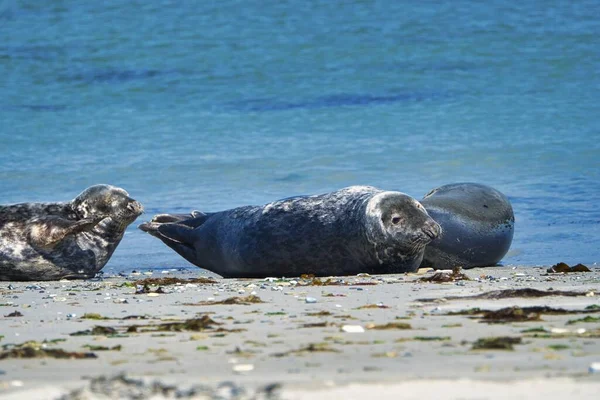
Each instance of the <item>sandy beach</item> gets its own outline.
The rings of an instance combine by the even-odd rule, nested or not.
[[[425,282],[440,272],[421,270],[419,274],[317,278],[273,278],[262,280],[227,280],[200,275],[200,271],[154,271],[83,281],[29,282],[0,282],[1,308],[0,399],[202,398],[245,399],[256,398],[291,399],[360,398],[441,398],[470,399],[597,398],[600,388],[600,269],[590,265],[591,272],[547,273],[548,267],[511,267],[477,268],[454,275],[448,271],[443,282]]]

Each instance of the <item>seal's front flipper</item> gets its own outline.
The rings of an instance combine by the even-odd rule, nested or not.
[[[149,222],[139,225],[139,229],[150,234],[160,239],[164,243],[190,262],[194,264],[195,255],[195,251],[193,247],[190,243],[191,236],[193,229],[184,225],[180,225],[171,223],[164,224],[153,222]]]
[[[90,230],[105,218],[103,217],[83,219],[76,221],[69,220],[55,216],[34,219],[29,228],[29,234],[31,242],[35,246],[49,249],[54,247],[61,241],[70,235]]]
[[[152,218],[151,223],[176,223],[188,226],[189,227],[195,228],[203,224],[208,218],[213,213],[203,213],[199,211],[193,211],[189,214],[160,214],[156,215]]]
[[[160,224],[158,227],[158,232],[164,237],[177,242],[182,243],[191,243],[192,241],[193,228],[185,225],[177,224],[169,223],[171,224]]]

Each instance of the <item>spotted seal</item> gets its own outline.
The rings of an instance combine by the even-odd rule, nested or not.
[[[403,193],[380,190],[370,186],[353,186],[326,194],[288,198],[260,206],[247,206],[214,213],[195,212],[187,216],[162,214],[141,225],[140,229],[160,239],[191,263],[225,277],[298,276],[302,274],[313,274],[318,276],[347,275],[362,273],[397,273],[415,271],[421,262],[426,244],[439,235],[441,229],[419,202]]]
[[[25,203],[0,206],[0,280],[53,280],[65,278],[92,278],[106,264],[122,238],[125,230],[143,211],[142,205],[131,198],[125,190],[108,185],[96,185],[86,189],[71,202],[61,203]]]
[[[442,234],[426,247],[422,267],[430,266],[440,270],[459,266],[466,268],[496,265],[508,251],[512,241],[514,230],[514,216],[512,207],[507,197],[492,187],[476,183],[456,183],[439,187],[429,192],[421,201],[431,217],[442,226]]]

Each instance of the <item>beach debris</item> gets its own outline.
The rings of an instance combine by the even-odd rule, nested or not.
[[[295,281],[297,286],[361,286],[376,285],[379,283],[367,274],[364,275],[360,274],[355,277],[346,278],[338,277],[331,277],[322,279],[317,277],[313,274],[302,274],[299,279]]]
[[[329,343],[311,343],[306,346],[295,350],[290,350],[285,352],[277,353],[272,354],[273,357],[282,357],[290,355],[303,355],[307,353],[321,352],[325,352],[340,353],[340,351],[336,349],[329,347]]]
[[[252,304],[265,303],[258,296],[254,295],[249,295],[244,297],[238,297],[236,296],[227,298],[227,299],[220,301],[213,300],[203,301],[196,303],[185,303],[182,305],[189,306],[195,306],[218,305],[248,305]]]
[[[160,286],[154,290],[152,290],[148,284],[143,284],[145,285],[135,285],[136,289],[135,294],[137,295],[144,294],[148,294],[148,296],[157,296],[160,294],[166,294],[166,293],[162,287],[163,286]]]
[[[419,341],[447,341],[451,340],[451,337],[447,336],[416,336],[412,338],[412,340]]]
[[[3,351],[0,352],[0,359],[17,358],[46,358],[69,359],[84,359],[97,358],[96,354],[89,352],[69,352],[61,349],[47,348],[47,343],[41,342],[30,341],[17,345],[7,345],[3,346]]]
[[[224,382],[214,387],[199,385],[181,388],[175,385],[165,384],[157,380],[150,380],[149,378],[139,379],[130,378],[124,373],[112,376],[102,376],[93,378],[82,388],[74,390],[60,398],[60,400],[117,399],[221,399],[238,400],[254,398],[246,395],[244,388],[231,382]],[[266,387],[257,390],[255,394],[258,398],[267,398],[268,391]]]
[[[500,337],[495,337],[481,338],[474,342],[472,346],[472,350],[514,350],[513,345],[522,343],[522,339],[519,337],[513,337],[504,336]]]
[[[95,345],[84,345],[83,348],[87,348],[91,351],[121,351],[122,347],[122,345],[116,345],[112,347],[103,346]]]
[[[591,272],[591,270],[586,266],[582,264],[578,264],[572,267],[571,267],[567,264],[563,262],[559,262],[551,267],[546,271],[549,273],[561,273],[584,272]]]
[[[512,307],[508,307],[497,310],[483,310],[479,308],[475,308],[453,312],[450,312],[444,315],[456,315],[481,316],[481,322],[492,323],[522,322],[531,321],[539,321],[542,314],[555,315],[577,314],[584,313],[595,313],[600,312],[600,310],[569,310],[554,308],[546,306],[539,306],[521,307],[516,306]]]
[[[444,283],[449,282],[453,282],[467,280],[467,281],[471,279],[465,274],[461,272],[463,270],[459,265],[458,267],[454,267],[450,273],[442,271],[436,273],[430,277],[419,278],[418,281],[423,282]]]
[[[592,373],[600,373],[600,362],[594,362],[592,363],[591,363],[588,369],[589,372]]]
[[[188,319],[182,322],[174,322],[150,325],[132,325],[127,328],[127,333],[148,332],[169,332],[176,331],[174,332],[189,331],[203,331],[215,329],[215,325],[222,325],[212,320],[208,315],[204,315],[199,318]]]
[[[385,305],[382,303],[379,303],[375,304],[369,304],[361,306],[355,309],[386,309],[390,308],[389,306]]]
[[[468,296],[447,296],[442,299],[447,300],[483,299],[491,299],[522,298],[535,298],[551,296],[565,296],[569,297],[586,296],[586,292],[551,290],[546,291],[532,288],[521,288],[515,289],[496,290],[476,295]],[[436,302],[440,300],[440,298],[423,298],[416,301],[425,302]]]
[[[321,322],[313,323],[306,323],[301,325],[302,328],[316,328],[334,326],[338,326],[337,324],[325,321]]]
[[[306,296],[305,301],[307,304],[317,303],[317,299],[313,297],[307,297]]]
[[[80,318],[85,319],[99,320],[103,320],[110,319],[97,313],[86,313]]]
[[[523,308],[517,306],[511,307],[504,308],[494,311],[488,311],[483,313],[482,320],[483,322],[492,323],[521,322],[528,321],[540,321],[540,313],[533,310],[529,310],[528,311],[529,307]]]
[[[305,313],[305,315],[310,316],[320,316],[318,317],[325,316],[331,316],[332,314],[332,313],[328,311],[323,310],[321,311],[315,312]]]
[[[254,370],[254,365],[252,364],[235,364],[232,368],[233,372],[239,373],[248,372]]]
[[[203,277],[183,279],[174,277],[162,277],[160,278],[147,278],[139,280],[134,281],[132,285],[139,286],[166,286],[180,284],[213,284],[218,282],[209,278]]]
[[[343,325],[341,328],[342,331],[348,333],[363,333],[366,331],[365,330],[362,326],[358,325]]]
[[[375,353],[371,355],[372,357],[379,358],[395,358],[399,355],[398,354],[396,351],[389,351],[387,352]]]
[[[600,322],[600,317],[596,317],[590,316],[589,315],[583,318],[572,320],[570,320],[565,324],[570,325],[583,322],[586,323],[596,323]]]
[[[558,351],[565,350],[570,348],[571,347],[565,344],[551,344],[553,345],[548,345],[547,348],[554,351]]]
[[[391,330],[396,329],[401,330],[412,329],[412,326],[410,324],[401,322],[389,322],[389,323],[381,325],[379,325],[371,323],[366,325],[366,328],[370,330]]]
[[[75,332],[70,334],[70,336],[99,336],[103,335],[106,336],[115,335],[118,333],[115,328],[96,325],[91,329],[80,331]]]
[[[7,316],[6,314],[5,317],[22,317],[23,315],[22,313],[18,311],[15,311],[11,313],[10,312]]]

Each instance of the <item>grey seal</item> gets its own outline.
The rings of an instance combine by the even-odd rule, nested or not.
[[[71,202],[57,203],[25,203],[0,206],[0,280],[53,280],[65,278],[91,278],[107,263],[123,236],[125,230],[143,211],[142,205],[130,197],[125,190],[109,185],[96,185],[86,189]]]
[[[421,262],[426,244],[439,235],[441,229],[419,202],[404,193],[379,190],[368,186],[353,186],[326,194],[288,198],[260,206],[246,206],[213,213],[194,212],[188,215],[157,214],[150,222],[140,225],[140,229],[160,239],[191,263],[225,277],[298,276],[302,274],[313,274],[318,276],[349,275],[360,273],[402,273],[416,270]]]
[[[515,220],[511,204],[507,197],[499,191],[489,186],[476,183],[456,183],[439,187],[429,192],[421,201],[431,217],[442,226],[442,234],[427,245],[422,266],[440,269],[446,269],[458,266],[466,268],[489,266],[497,264],[509,250],[513,237]]]

